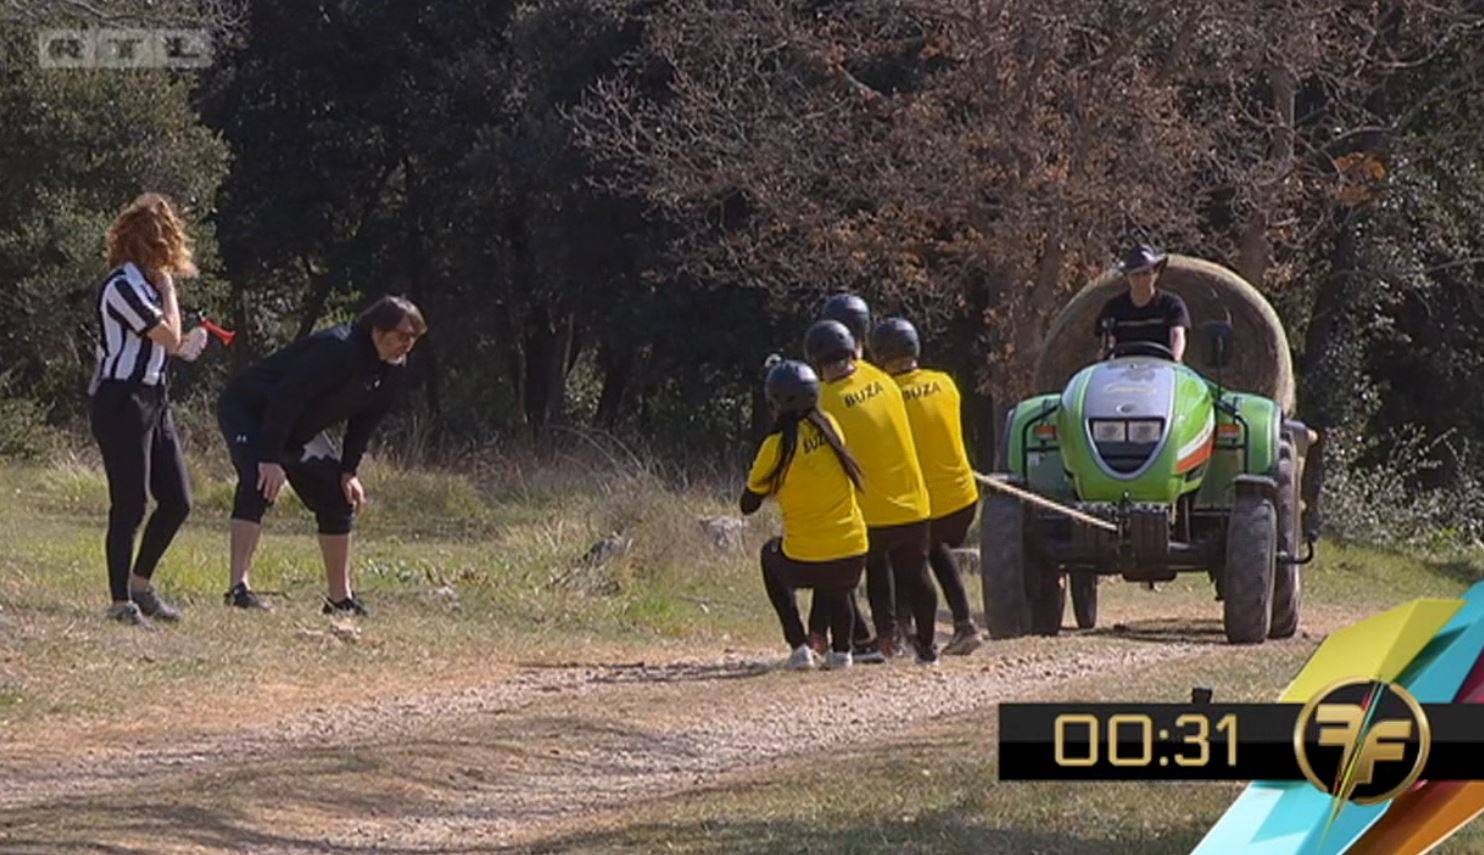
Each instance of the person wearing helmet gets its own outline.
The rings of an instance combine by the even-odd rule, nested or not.
[[[901,389],[917,455],[930,500],[930,564],[954,619],[954,636],[942,651],[950,655],[968,655],[981,645],[980,634],[970,615],[968,598],[951,550],[963,545],[978,505],[978,489],[963,441],[960,392],[952,378],[945,373],[919,367],[920,338],[913,324],[902,318],[889,318],[875,327],[870,340],[870,353]]]
[[[837,321],[845,326],[856,343],[856,355],[858,363],[861,362],[862,348],[867,341],[871,326],[871,315],[869,307],[864,299],[853,293],[843,292],[833,295],[827,299],[821,308],[819,319]]]
[[[845,326],[855,343],[855,364],[861,380],[878,380],[887,384],[890,377],[864,358],[863,345],[867,342],[871,321],[869,305],[862,297],[846,291],[830,296],[820,308],[820,320],[834,320]],[[904,589],[898,589],[890,572],[878,572],[873,582],[868,570],[868,590],[874,585],[891,591],[893,607],[892,623],[896,632],[888,641],[888,650],[903,654],[911,643],[913,619]],[[857,660],[869,663],[886,661],[877,643],[872,639],[864,621],[859,619],[859,608],[853,593],[850,601],[857,610],[856,638]],[[821,614],[811,610],[809,622],[811,642],[819,652],[825,648],[826,622]]]
[[[1184,301],[1175,293],[1157,290],[1157,280],[1167,263],[1167,257],[1146,245],[1139,245],[1129,251],[1117,267],[1128,285],[1128,290],[1108,301],[1095,320],[1094,335],[1102,339],[1104,356],[1108,355],[1116,346],[1136,342],[1148,342],[1168,349],[1174,361],[1181,361],[1186,348],[1187,332],[1191,325],[1190,314]]]
[[[774,420],[773,428],[760,446],[739,503],[744,514],[755,513],[766,497],[773,496],[779,503],[783,519],[783,536],[769,540],[760,552],[764,584],[791,650],[787,668],[804,671],[815,667],[815,652],[810,646],[794,597],[797,588],[814,588],[814,599],[828,619],[834,644],[824,663],[826,668],[843,668],[853,665],[851,646],[855,616],[849,597],[864,572],[868,547],[867,530],[857,497],[862,484],[862,470],[846,448],[837,421],[819,409],[820,381],[811,367],[796,361],[781,361],[771,368],[765,382],[765,395]]]
[[[930,503],[917,457],[901,391],[893,381],[879,370],[866,370],[858,359],[859,347],[848,329],[840,321],[821,320],[809,329],[805,341],[806,356],[819,372],[822,382],[820,408],[837,420],[855,457],[861,462],[865,484],[860,503],[869,534],[870,552],[867,562],[867,595],[870,600],[878,650],[882,657],[895,653],[894,587],[901,587],[916,619],[917,630],[914,644],[919,665],[937,665],[938,656],[934,638],[938,594],[928,578],[929,523]]]

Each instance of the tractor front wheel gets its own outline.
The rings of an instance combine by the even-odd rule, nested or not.
[[[1273,502],[1256,490],[1244,489],[1239,484],[1236,500],[1231,512],[1228,527],[1222,589],[1225,633],[1229,642],[1236,644],[1259,644],[1268,637],[1271,623],[1278,538],[1276,512]]]
[[[1031,630],[1032,625],[1030,603],[1026,595],[1030,564],[1025,542],[1025,512],[1018,499],[1001,493],[986,491],[980,520],[981,536],[980,574],[986,627],[991,637],[997,639],[1015,638]]]
[[[1072,604],[1075,620],[1079,629],[1090,629],[1096,626],[1098,603],[1098,575],[1090,572],[1070,572],[1068,576]]]

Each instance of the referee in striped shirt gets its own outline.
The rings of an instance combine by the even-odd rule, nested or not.
[[[163,196],[149,192],[132,201],[107,232],[107,259],[112,270],[99,289],[97,305],[99,332],[96,369],[91,387],[91,428],[100,448],[109,486],[110,504],[105,550],[112,604],[107,617],[131,625],[146,625],[151,620],[178,621],[180,612],[158,598],[151,581],[155,568],[190,510],[190,492],[182,452],[165,393],[166,364],[173,355],[193,360],[205,345],[204,334],[183,335],[174,279],[194,277],[197,273],[184,227]],[[147,500],[152,494],[157,504],[135,552],[135,537],[145,518]]]

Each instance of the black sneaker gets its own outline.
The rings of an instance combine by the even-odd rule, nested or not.
[[[931,667],[935,668],[939,666],[939,656],[936,645],[929,645],[925,646],[919,645],[916,648],[916,665],[924,667]]]
[[[153,589],[148,590],[136,590],[131,592],[132,601],[137,605],[139,610],[145,617],[156,620],[168,622],[178,622],[181,616],[179,610],[161,600]]]
[[[271,610],[271,605],[254,592],[248,588],[246,584],[239,582],[230,589],[224,596],[224,605],[249,610]]]
[[[338,602],[325,597],[322,609],[322,613],[326,615],[337,615],[368,616],[369,612],[365,605],[356,596],[352,595]]]
[[[883,652],[880,644],[875,640],[861,644],[856,644],[853,649],[853,662],[860,664],[880,664],[887,662],[887,657]]]

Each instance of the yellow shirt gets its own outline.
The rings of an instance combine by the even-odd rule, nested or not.
[[[963,441],[960,394],[952,378],[945,373],[921,368],[893,376],[902,392],[919,462],[930,498],[932,519],[937,519],[959,511],[978,501],[978,490]]]
[[[869,527],[893,526],[919,522],[930,518],[930,503],[917,457],[901,391],[893,380],[879,369],[863,361],[856,361],[856,371],[849,376],[832,382],[822,383],[820,408],[835,418],[842,427],[847,446],[863,470],[864,487],[860,505]]]
[[[854,485],[820,431],[807,421],[799,425],[798,443],[793,459],[775,496],[782,512],[784,530],[782,548],[785,556],[796,561],[819,562],[862,555],[868,551],[867,532]],[[765,438],[754,461],[748,479],[748,489],[757,494],[768,495],[767,479],[780,457],[781,434],[775,433]],[[826,413],[826,418],[839,435],[839,425]]]

